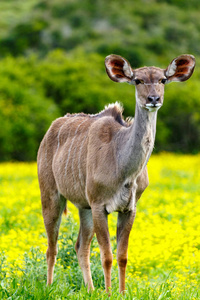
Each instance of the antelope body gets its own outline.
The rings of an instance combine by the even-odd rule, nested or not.
[[[38,153],[38,175],[41,194],[43,216],[48,238],[47,261],[48,267],[47,284],[51,284],[53,280],[53,271],[57,253],[57,242],[60,223],[62,214],[66,206],[66,199],[70,200],[79,210],[80,228],[77,242],[75,247],[85,283],[89,290],[94,288],[91,275],[89,258],[90,254],[90,244],[95,232],[99,244],[102,264],[104,272],[106,291],[111,287],[111,278],[112,256],[107,220],[107,214],[118,211],[117,234],[117,258],[119,270],[119,286],[120,292],[125,292],[125,274],[127,262],[127,254],[129,234],[136,214],[136,203],[145,189],[148,185],[147,163],[152,152],[155,139],[157,112],[163,103],[164,84],[171,81],[185,81],[191,76],[195,65],[194,57],[190,55],[182,55],[174,59],[166,70],[154,67],[146,67],[133,70],[127,60],[120,56],[110,55],[105,59],[106,71],[112,80],[118,82],[127,82],[136,86],[136,105],[134,121],[127,122],[123,119],[121,106],[117,103],[109,106],[103,111],[96,115],[76,114],[72,115],[68,114],[54,121],[42,141]]]

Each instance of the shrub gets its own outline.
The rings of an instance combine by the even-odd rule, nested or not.
[[[68,112],[72,113],[76,112],[95,113],[103,109],[105,105],[116,101],[123,102],[125,116],[133,116],[135,104],[134,87],[128,85],[111,82],[105,71],[104,64],[104,57],[97,54],[89,54],[79,49],[71,53],[58,50],[51,52],[43,59],[34,56],[25,58],[20,57],[16,58],[8,57],[0,61],[0,74],[1,78],[0,87],[0,119],[2,126],[0,133],[0,139],[1,145],[0,154],[1,160],[35,160],[38,147],[42,138],[50,124],[56,117],[64,115]],[[198,100],[198,72],[187,83],[173,83],[166,87],[166,92],[164,105],[159,112],[158,117],[157,135],[155,149],[157,151],[198,152],[200,148],[200,104]],[[131,62],[134,67],[134,61]]]
[[[38,146],[41,139],[44,133],[47,129],[53,119],[59,115],[57,107],[50,98],[45,97],[42,90],[37,83],[37,79],[31,73],[33,61],[21,58],[19,59],[7,58],[1,62],[1,69],[0,74],[1,78],[0,87],[0,125],[1,123],[0,140],[1,145],[0,152],[0,160],[17,160],[26,161],[35,160]]]

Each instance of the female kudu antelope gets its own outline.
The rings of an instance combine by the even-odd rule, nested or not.
[[[124,122],[122,115],[122,109],[118,104],[110,105],[97,115],[76,114],[72,115],[68,114],[54,121],[41,142],[38,154],[38,174],[41,193],[43,216],[48,239],[47,260],[48,267],[47,284],[51,284],[53,280],[53,273],[57,252],[57,242],[60,223],[62,214],[66,206],[66,199],[70,200],[79,210],[80,222],[80,229],[77,242],[75,247],[85,283],[90,291],[94,289],[91,275],[89,258],[90,254],[90,244],[95,232],[99,244],[102,264],[104,272],[106,292],[111,286],[111,279],[112,255],[107,220],[107,215],[115,211],[118,211],[117,234],[117,259],[119,270],[119,285],[120,292],[125,291],[125,273],[127,262],[127,252],[129,235],[136,213],[136,204],[141,195],[148,185],[148,176],[146,166],[152,151],[155,139],[157,112],[163,103],[164,85],[172,81],[185,81],[192,75],[195,65],[195,58],[191,55],[182,55],[174,59],[165,70],[154,67],[145,67],[133,70],[127,60],[117,55],[111,55],[105,58],[106,71],[112,80],[118,82],[126,82],[136,86],[136,105],[134,122]]]

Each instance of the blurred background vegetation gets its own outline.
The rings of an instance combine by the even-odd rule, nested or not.
[[[155,151],[170,151],[186,153],[196,153],[200,151],[200,87],[199,83],[200,73],[199,65],[200,57],[200,0],[194,0],[83,0],[28,0],[24,1],[16,0],[1,0],[0,19],[0,131],[0,160],[19,160],[26,161],[35,160],[39,144],[46,130],[55,118],[63,115],[67,112],[77,112],[96,113],[103,108],[105,104],[117,101],[123,102],[125,116],[134,115],[134,87],[124,84],[119,84],[109,81],[104,68],[104,57],[112,53],[118,54],[127,58],[133,67],[153,65],[166,68],[173,58],[181,54],[188,53],[196,56],[197,66],[191,79],[184,83],[174,83],[167,85],[164,105],[158,115],[157,133]]]

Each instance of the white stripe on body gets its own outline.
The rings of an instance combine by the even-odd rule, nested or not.
[[[76,143],[76,147],[75,147],[72,159],[71,170],[72,168],[72,175],[74,183],[76,182],[75,176],[74,173],[74,163],[76,156],[77,148],[79,145],[80,144]],[[83,124],[89,119],[87,118],[82,122],[81,122],[77,128],[76,133],[75,131],[75,135],[78,131],[78,130],[82,124]],[[79,168],[80,168],[79,164],[78,167]],[[74,137],[73,140],[75,137],[74,135]],[[72,142],[73,144],[73,141]]]
[[[47,155],[47,141],[45,138],[45,162],[46,168],[48,168],[48,164]]]
[[[81,157],[83,146],[85,141],[88,136],[88,131],[87,131],[84,138],[83,139],[80,147],[78,161],[79,178],[82,188],[84,188],[85,184],[84,183],[84,178],[81,168]]]
[[[74,143],[76,136],[77,133],[79,128],[87,119],[87,118],[85,119],[84,117],[84,120],[78,125],[74,134],[74,136],[71,143],[70,147],[69,147],[67,159],[65,167],[65,177],[67,173],[67,170],[69,159],[71,152],[72,147]],[[76,120],[77,122],[77,119]]]
[[[61,131],[64,125],[67,123],[68,119],[67,118],[66,122],[63,123],[59,130],[57,138],[57,147],[55,155],[56,157],[60,144],[59,138],[60,138]]]
[[[58,150],[60,146],[60,137],[61,131],[63,127],[63,126],[67,124],[69,120],[73,122],[70,122],[70,124],[75,122],[76,121],[78,120],[75,118],[71,120],[69,117],[65,117],[67,118],[66,120],[62,125],[59,130],[58,135],[58,142],[56,152],[54,157],[58,156],[57,155]],[[71,126],[68,132],[68,134],[66,138],[65,142],[67,141],[71,132]],[[61,164],[59,164],[59,171],[60,173]]]

